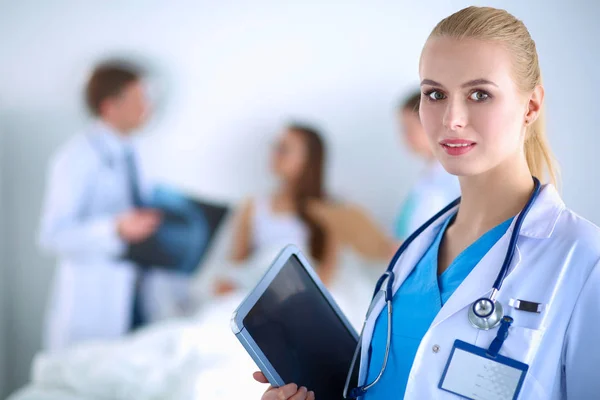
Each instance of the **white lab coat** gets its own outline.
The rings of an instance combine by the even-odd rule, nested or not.
[[[579,399],[600,398],[600,382],[598,371],[600,364],[600,348],[597,343],[600,337],[600,229],[567,209],[552,185],[546,185],[524,220],[517,243],[517,248],[507,276],[497,298],[504,307],[505,314],[513,316],[514,322],[500,353],[529,365],[529,369],[519,398],[528,400]],[[488,348],[498,329],[484,331],[473,328],[467,320],[468,307],[477,299],[488,294],[501,266],[514,225],[515,220],[507,232],[484,257],[444,305],[420,343],[409,377],[404,399],[454,399],[459,397],[437,388],[455,339],[459,339],[484,348]],[[428,228],[410,245],[394,267],[395,276],[394,292],[398,289],[432,242],[445,218],[442,217]],[[363,349],[369,348],[376,319],[385,306],[382,298],[375,305],[367,321],[362,342]],[[508,305],[511,298],[536,302],[544,304],[544,310],[539,314],[516,310]],[[363,385],[368,369],[368,351],[362,351],[360,380]]]
[[[118,337],[127,332],[130,325],[134,287],[137,271],[135,265],[121,258],[127,246],[117,234],[116,222],[117,216],[133,207],[127,176],[125,149],[131,143],[117,135],[105,125],[99,122],[93,125],[84,133],[72,139],[60,149],[51,162],[40,231],[40,245],[60,259],[55,274],[47,311],[43,345],[46,350],[59,350],[70,344],[89,339],[106,339]]]

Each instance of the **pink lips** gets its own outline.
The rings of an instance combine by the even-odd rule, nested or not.
[[[471,150],[475,147],[476,143],[472,141],[461,139],[445,139],[440,142],[441,147],[446,151],[446,153],[452,156],[459,156],[465,154]]]

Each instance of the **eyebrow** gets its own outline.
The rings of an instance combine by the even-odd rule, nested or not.
[[[484,85],[491,85],[497,87],[499,86],[494,83],[494,82],[484,79],[476,79],[467,82],[461,85],[462,88],[473,87],[473,86]],[[441,87],[445,87],[441,84],[435,81],[429,79],[425,79],[421,81],[421,86],[426,85]]]

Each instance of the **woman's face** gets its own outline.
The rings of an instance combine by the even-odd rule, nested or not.
[[[275,175],[286,182],[296,182],[300,177],[305,167],[307,156],[307,149],[302,135],[297,132],[290,130],[286,130],[280,137],[275,146],[272,156],[272,170]]]
[[[449,173],[460,176],[471,176],[484,173],[516,158],[524,156],[525,121],[528,117],[530,98],[519,90],[512,77],[512,66],[509,52],[499,44],[471,39],[458,40],[443,37],[430,39],[423,50],[420,66],[421,86],[422,90],[420,113],[422,123],[435,156]]]

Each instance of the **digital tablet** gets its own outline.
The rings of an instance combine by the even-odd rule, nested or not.
[[[281,252],[257,285],[235,311],[232,317],[232,330],[272,385],[278,387],[293,382],[312,390],[319,399],[343,399],[343,388],[358,339],[358,335],[298,248],[290,244]],[[356,382],[356,373],[351,381]]]

